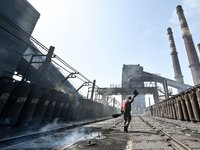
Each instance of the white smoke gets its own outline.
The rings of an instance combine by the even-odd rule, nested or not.
[[[94,132],[93,133],[92,128],[76,128],[74,129],[68,130],[63,132],[59,132],[55,134],[39,138],[35,140],[20,144],[19,144],[5,148],[8,149],[40,149],[65,149],[77,142],[82,141],[93,139],[98,139],[107,138],[100,133],[102,132]]]
[[[40,132],[44,132],[53,128],[56,128],[60,126],[57,122],[58,120],[58,118],[54,119],[53,123],[50,124],[50,123],[40,129]]]

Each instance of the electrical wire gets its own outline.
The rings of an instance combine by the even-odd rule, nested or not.
[[[33,42],[40,46],[43,49],[48,52],[49,49],[42,44],[37,40],[25,31],[16,24],[7,18],[7,17],[0,13],[0,17],[9,24],[15,28],[27,37]],[[63,64],[70,69],[75,72],[79,74],[78,75],[85,79],[86,80],[90,83],[92,83],[91,81],[82,74],[75,69],[64,61],[64,60],[59,57],[55,54],[53,52],[54,57]],[[10,34],[18,39],[24,43],[28,45],[32,48],[38,52],[42,54],[42,52],[41,52],[34,47],[29,44],[13,34],[13,33],[10,32],[6,29],[1,26],[0,26],[1,28]],[[62,65],[60,65],[54,61],[53,62],[55,63],[61,67],[61,68],[68,72],[70,72],[66,69],[64,69],[65,68],[60,66]],[[85,82],[84,80],[77,76],[76,77],[78,78],[84,82]],[[98,87],[97,85],[96,87]]]

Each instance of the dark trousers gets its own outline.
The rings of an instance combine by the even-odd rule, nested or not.
[[[128,127],[131,121],[131,116],[130,111],[125,111],[124,114],[124,128],[128,129]]]

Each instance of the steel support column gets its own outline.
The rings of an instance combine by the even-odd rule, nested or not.
[[[93,85],[92,87],[91,98],[89,99],[93,100],[94,89],[95,87],[96,80],[93,80]]]
[[[168,99],[169,99],[169,94],[168,90],[167,81],[165,79],[163,82],[163,85],[165,93],[165,98]]]
[[[46,57],[44,64],[40,73],[41,77],[41,78],[45,77],[45,75],[47,71],[49,65],[51,61],[51,60],[55,47],[51,46],[50,47],[50,48]]]

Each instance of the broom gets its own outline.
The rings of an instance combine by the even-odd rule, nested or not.
[[[112,114],[112,117],[115,118],[116,118],[122,115],[122,113],[118,114]],[[136,90],[133,92],[134,96],[135,97],[139,94]]]

